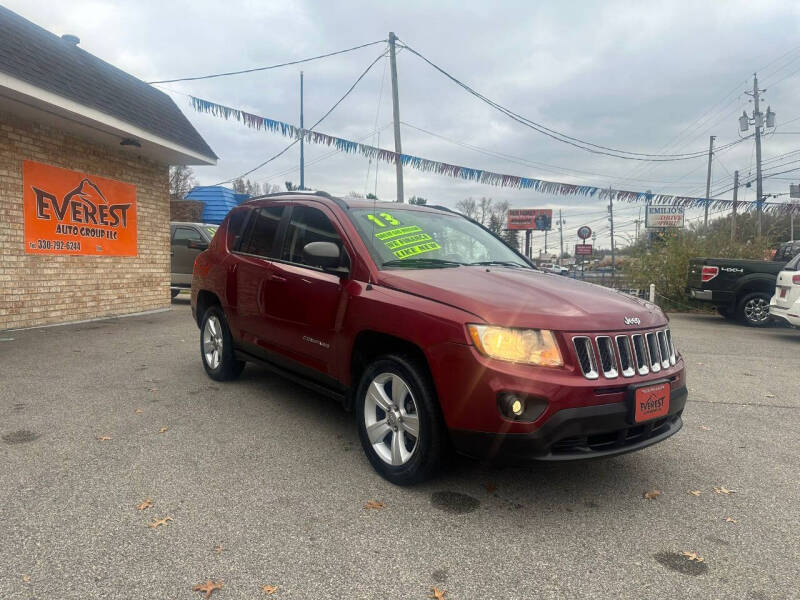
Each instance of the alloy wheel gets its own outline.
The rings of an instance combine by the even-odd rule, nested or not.
[[[210,369],[215,370],[220,366],[223,346],[223,339],[221,323],[216,315],[212,315],[206,320],[203,332],[202,345],[205,361]]]
[[[398,375],[391,373],[383,373],[376,376],[368,386],[364,400],[364,421],[368,438],[376,454],[386,463],[392,466],[402,466],[410,460],[417,448],[419,435],[419,419],[416,401],[407,383]]]
[[[769,316],[769,304],[764,298],[760,297],[752,298],[745,303],[744,310],[744,314],[748,321],[755,323],[760,323],[766,320]]]

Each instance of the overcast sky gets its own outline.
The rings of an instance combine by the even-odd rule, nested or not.
[[[719,146],[739,138],[737,117],[753,108],[743,90],[752,88],[752,73],[758,70],[765,101],[777,113],[778,133],[763,140],[764,160],[800,148],[800,3],[795,1],[687,2],[471,2],[235,1],[135,2],[12,0],[6,6],[56,34],[71,33],[81,37],[80,47],[146,81],[245,69],[308,57],[386,38],[390,30],[428,58],[490,98],[533,120],[590,142],[636,152],[681,153],[708,149],[708,135],[716,135]],[[706,159],[665,163],[640,163],[587,153],[526,129],[457,87],[407,51],[398,56],[401,120],[459,143],[443,140],[403,125],[403,152],[441,161],[515,175],[626,189],[703,196],[705,191]],[[608,246],[605,200],[551,196],[472,183],[406,169],[405,193],[450,206],[468,196],[508,200],[513,206],[564,209],[566,243],[574,243],[576,227],[587,223],[599,232],[597,244]],[[164,90],[194,95],[279,120],[299,123],[299,65],[259,73],[160,86]],[[194,168],[201,184],[213,184],[245,172],[286,146],[287,139],[193,112],[186,95],[171,95],[220,158],[218,166]],[[387,61],[382,59],[318,130],[393,150],[390,84]],[[338,193],[377,191],[379,198],[395,198],[394,166],[381,164],[377,173],[364,157],[338,154],[323,146],[306,146],[306,186]],[[304,65],[306,127],[325,113],[384,48],[371,47]],[[754,143],[750,139],[719,154],[714,162],[712,192],[729,189],[736,168],[744,179],[754,172]],[[295,148],[251,176],[261,182],[299,181],[299,151]],[[616,220],[623,237],[632,234],[640,206],[618,203]],[[766,192],[788,192],[789,179],[765,179]],[[800,163],[776,166],[796,158],[772,160],[773,171],[791,169]],[[754,199],[755,185],[740,192],[740,199]]]

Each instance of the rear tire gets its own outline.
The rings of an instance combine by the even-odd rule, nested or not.
[[[770,323],[769,306],[771,295],[763,292],[753,292],[747,294],[741,298],[737,305],[736,317],[743,323],[752,327],[762,327],[766,326]]]
[[[238,378],[245,366],[246,362],[237,360],[235,356],[232,337],[223,311],[220,306],[214,306],[208,307],[202,319],[200,330],[200,349],[203,365],[209,377],[217,381],[228,381]]]
[[[410,357],[402,355],[386,355],[375,360],[367,367],[361,377],[355,400],[355,409],[361,443],[367,457],[375,470],[384,478],[397,485],[411,485],[432,477],[440,469],[446,446],[446,436],[435,390],[425,367]]]

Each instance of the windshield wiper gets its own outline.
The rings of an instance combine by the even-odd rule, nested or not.
[[[477,262],[466,263],[469,266],[505,266],[521,268],[527,268],[526,266],[515,262],[507,261],[481,261]]]
[[[383,267],[388,266],[405,266],[422,268],[431,267],[429,268],[446,267],[456,267],[461,266],[465,263],[440,259],[430,258],[411,258],[407,259],[400,259],[387,261],[382,264]]]

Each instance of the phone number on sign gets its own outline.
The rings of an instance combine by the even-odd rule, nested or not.
[[[36,248],[42,250],[81,250],[81,242],[75,241],[47,240],[38,239],[35,243],[30,244],[32,248]]]

